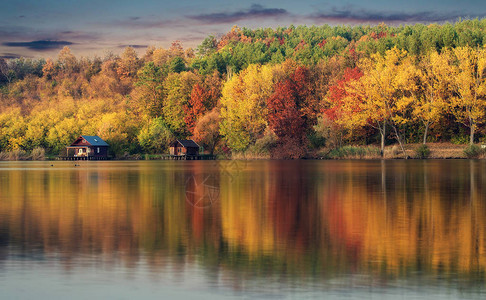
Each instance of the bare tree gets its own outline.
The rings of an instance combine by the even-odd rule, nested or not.
[[[15,73],[11,69],[8,63],[4,58],[0,58],[0,74],[4,76],[7,81],[8,84],[10,84],[13,79],[15,75]]]

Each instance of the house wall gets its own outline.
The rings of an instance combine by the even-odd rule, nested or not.
[[[78,141],[74,141],[76,142],[71,145],[73,146],[89,146],[90,144],[86,141],[84,139],[82,140]],[[84,140],[84,143],[83,141]]]
[[[187,155],[198,155],[199,153],[198,154],[199,150],[198,152],[199,149],[195,147],[188,147],[186,151]]]
[[[184,147],[180,147],[176,146],[174,147],[170,147],[170,155],[185,155],[186,151]]]
[[[93,157],[108,157],[108,147],[106,146],[91,146],[89,147],[85,147],[67,148],[67,156],[70,157],[88,157],[86,156]],[[81,149],[82,153],[79,152],[79,149]],[[99,152],[98,154],[97,148],[99,148]],[[89,148],[89,153],[88,151]]]
[[[198,148],[190,147],[187,148],[183,147],[170,147],[170,155],[198,155],[199,150]]]
[[[182,146],[182,144],[178,142],[174,142],[170,145],[169,150],[170,155],[198,155],[199,153],[199,147],[187,147]]]
[[[99,157],[107,157],[108,155],[108,147],[106,146],[93,146],[89,148],[91,148],[91,151],[90,156]],[[97,151],[98,147],[99,148],[99,152],[98,153],[98,149]]]

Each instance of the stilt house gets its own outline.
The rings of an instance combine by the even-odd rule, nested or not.
[[[77,138],[71,145],[66,147],[67,157],[84,158],[89,159],[107,159],[108,155],[108,151],[109,145],[98,136],[90,136],[82,135]]]
[[[170,144],[170,155],[175,155],[184,156],[182,155],[191,156],[195,156],[199,155],[199,152],[200,146],[192,140],[176,140]]]

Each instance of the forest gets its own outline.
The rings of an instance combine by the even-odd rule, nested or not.
[[[277,28],[253,29],[234,27],[222,37],[208,36],[196,49],[186,48],[176,40],[169,48],[149,47],[142,54],[127,46],[120,54],[109,53],[103,57],[76,57],[67,46],[61,50],[56,59],[0,59],[0,152],[48,153],[57,156],[79,135],[98,135],[110,144],[111,155],[116,158],[126,158],[144,154],[168,153],[168,144],[175,139],[193,139],[203,147],[205,152],[226,157],[304,158],[347,145],[375,145],[383,155],[385,145],[397,144],[402,151],[408,143],[448,142],[458,144],[486,143],[486,19],[474,19],[442,24],[389,26],[384,24],[373,26],[293,26]]]

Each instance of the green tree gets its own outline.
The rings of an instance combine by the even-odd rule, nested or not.
[[[141,130],[137,137],[140,145],[145,152],[152,153],[163,153],[167,151],[169,144],[173,141],[175,137],[173,132],[169,128],[161,117],[150,120]]]
[[[175,73],[180,73],[186,70],[186,69],[185,63],[182,57],[176,56],[170,62],[170,64],[169,71]]]
[[[163,104],[163,85],[164,77],[162,76],[161,69],[152,62],[148,62],[138,73],[138,80],[136,84],[137,88],[134,92],[134,98],[137,100],[139,109],[145,113],[153,117],[161,116]]]

